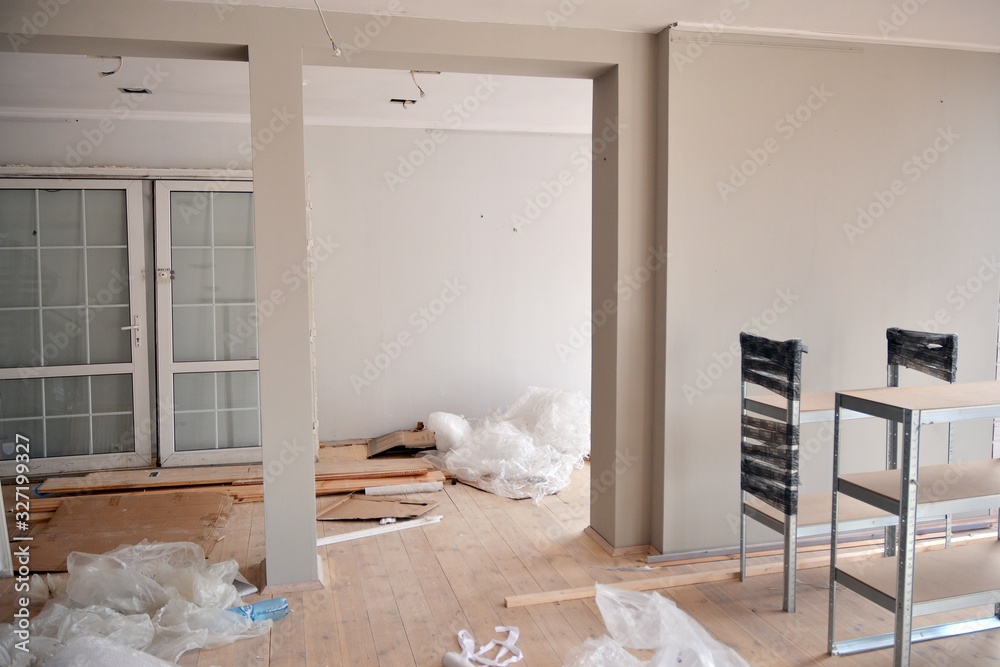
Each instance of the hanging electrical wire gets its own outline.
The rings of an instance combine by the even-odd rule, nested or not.
[[[339,58],[342,54],[342,51],[335,41],[329,28],[322,10],[319,4],[319,0],[314,0],[314,3],[318,11],[325,30],[333,49],[334,56]]]
[[[113,56],[87,55],[86,58],[113,59],[117,58],[118,62],[117,66],[110,70],[98,72],[98,76],[102,78],[110,76],[120,71],[123,65],[123,56]]]

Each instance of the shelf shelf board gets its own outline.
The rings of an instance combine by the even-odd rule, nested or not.
[[[919,553],[915,557],[913,600],[913,615],[917,616],[1000,602],[1000,542],[992,541],[986,544],[975,544]],[[836,567],[836,582],[892,612],[895,608],[897,561],[895,557],[845,564]]]
[[[918,474],[918,518],[923,518],[967,511],[1000,505],[1000,458],[981,461],[967,462],[920,467]],[[891,514],[898,514],[900,505],[901,475],[900,470],[891,470],[846,474],[840,477],[838,487],[842,494],[869,504]]]

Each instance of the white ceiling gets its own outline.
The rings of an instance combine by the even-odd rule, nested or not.
[[[588,80],[548,79],[509,76],[491,77],[463,73],[415,74],[427,97],[422,98],[408,71],[311,66],[304,69],[303,99],[306,123],[359,126],[446,128],[467,130],[589,133],[592,83]],[[192,120],[246,123],[249,119],[248,65],[237,62],[134,58],[124,58],[120,72],[103,78],[98,73],[115,68],[117,60],[46,54],[0,53],[0,118],[100,119],[108,117],[119,119],[125,114],[132,120]],[[152,95],[139,97],[123,96],[118,87],[151,87]],[[417,100],[406,107],[388,102],[392,98]]]
[[[396,14],[414,17],[476,22],[611,29],[628,31],[655,32],[674,22],[720,24],[725,10],[732,12],[732,25],[781,31],[798,31],[881,38],[885,22],[894,29],[888,37],[904,40],[927,41],[985,47],[992,50],[1000,50],[1000,2],[994,0],[547,0],[319,0],[324,10],[359,13],[385,12],[389,6],[402,7]],[[315,11],[313,0],[239,0],[240,4],[288,7]],[[893,21],[894,7],[903,8],[904,14],[895,25]],[[338,39],[335,19],[329,27]],[[221,0],[193,0],[215,4]]]
[[[884,31],[891,40],[907,43],[929,43],[1000,52],[1000,0],[703,0],[350,0],[319,0],[325,10],[367,13],[398,7],[398,15],[468,21],[656,32],[671,23],[717,25],[721,22],[753,30],[834,34],[849,38],[879,41]],[[417,75],[428,97],[422,99],[407,72],[341,67],[307,67],[304,73],[304,103],[306,123],[366,126],[454,127],[456,114],[448,111],[458,104],[470,113],[460,122],[463,129],[495,131],[589,132],[591,82],[503,76],[486,103],[476,103],[475,94],[486,90],[477,74]],[[162,72],[152,95],[131,103],[127,116],[137,120],[211,120],[246,123],[249,115],[248,69],[246,63],[161,60],[126,58],[120,72],[102,79],[97,72],[113,68],[117,61],[70,56],[2,52],[0,56],[0,118],[103,118],[124,113],[123,98],[116,88],[156,83],[150,72]],[[238,0],[242,4],[281,6],[315,12],[313,0]],[[349,41],[350,35],[338,35],[336,14],[327,16],[335,39]],[[416,104],[405,109],[388,101],[392,97],[418,100]]]

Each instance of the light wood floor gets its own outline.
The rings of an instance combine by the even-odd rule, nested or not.
[[[530,501],[510,501],[461,485],[447,485],[444,493],[433,494],[445,519],[438,524],[321,548],[326,589],[286,595],[293,613],[275,623],[269,635],[218,649],[185,654],[180,664],[187,667],[309,666],[399,666],[428,667],[440,665],[444,652],[457,649],[456,633],[465,627],[483,642],[492,638],[495,625],[519,626],[525,667],[559,666],[584,639],[606,633],[597,608],[592,600],[507,609],[504,596],[716,568],[727,564],[683,565],[646,573],[608,569],[641,565],[631,558],[612,558],[582,531],[588,524],[588,470],[575,474],[571,488],[534,506]],[[764,575],[736,581],[673,588],[663,591],[723,642],[733,647],[752,665],[817,665],[852,667],[891,665],[890,650],[846,657],[830,657],[825,654],[828,568],[801,570],[797,614],[781,612],[781,575]],[[262,503],[236,505],[224,537],[210,559],[236,559],[251,580],[258,576],[264,552]],[[912,665],[1000,665],[1000,631],[914,645]],[[839,638],[891,631],[891,616],[849,592],[838,594]],[[11,579],[0,582],[0,619],[9,619],[15,607]],[[320,536],[368,527],[367,523],[319,522]],[[930,622],[965,617],[961,614],[933,617]],[[330,501],[320,498],[316,503],[321,508]],[[989,608],[971,611],[987,615]]]

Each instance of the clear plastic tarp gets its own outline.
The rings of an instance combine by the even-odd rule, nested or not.
[[[591,408],[589,399],[583,394],[555,389],[529,387],[526,392],[506,408],[495,410],[482,419],[468,420],[459,415],[441,412],[432,413],[427,419],[427,427],[435,432],[437,451],[426,454],[437,467],[453,473],[461,480],[498,495],[510,498],[539,498],[558,492],[569,484],[572,471],[582,466],[584,458],[590,451],[590,430]]]
[[[64,583],[56,577],[32,577],[32,597],[50,597],[40,612],[30,620],[28,653],[18,647],[25,631],[17,625],[0,625],[0,664],[31,665],[38,667],[85,664],[154,666],[175,663],[185,651],[201,648],[217,648],[242,638],[258,636],[270,630],[271,621],[257,622],[228,609],[244,604],[232,583],[239,567],[233,560],[207,565],[202,547],[192,543],[143,543],[124,546],[102,555],[73,552],[67,557],[68,575]],[[75,655],[85,657],[96,652],[109,655],[107,661],[79,662]]]

